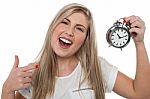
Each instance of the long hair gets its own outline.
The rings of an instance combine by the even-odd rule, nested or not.
[[[48,30],[47,33],[44,44],[36,60],[36,64],[37,62],[40,66],[39,70],[35,71],[33,75],[33,79],[32,86],[33,88],[32,99],[45,99],[47,95],[51,96],[51,98],[54,94],[56,78],[57,64],[57,59],[56,55],[53,50],[51,46],[51,39],[53,32],[54,29],[63,19],[76,12],[82,12],[87,16],[89,23],[89,25],[86,38],[83,44],[79,50],[75,53],[77,57],[81,63],[82,69],[84,73],[85,77],[84,78],[80,84],[84,83],[86,81],[88,82],[95,94],[95,99],[105,99],[105,93],[104,88],[102,75],[101,70],[100,61],[98,57],[98,53],[97,50],[95,33],[93,19],[90,11],[84,6],[80,4],[75,3],[67,5],[60,10],[50,25]]]

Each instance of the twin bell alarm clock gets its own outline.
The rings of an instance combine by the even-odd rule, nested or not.
[[[109,28],[106,34],[106,39],[110,46],[112,46],[116,48],[120,48],[122,51],[122,47],[123,49],[130,41],[131,36],[129,31],[130,27],[130,23],[125,21],[124,18],[122,18],[120,19],[115,22],[111,28]]]

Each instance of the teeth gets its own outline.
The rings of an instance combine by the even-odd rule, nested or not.
[[[70,41],[63,38],[60,38],[60,40],[68,44],[72,44],[71,43]]]

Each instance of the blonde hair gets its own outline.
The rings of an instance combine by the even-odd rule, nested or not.
[[[101,72],[100,63],[98,56],[96,42],[94,26],[93,19],[91,14],[89,10],[81,4],[74,3],[66,6],[61,9],[56,16],[49,27],[45,40],[45,42],[42,49],[37,58],[36,61],[40,65],[40,69],[34,72],[32,85],[33,89],[32,99],[45,99],[47,95],[51,96],[52,97],[54,93],[56,79],[57,64],[57,60],[56,55],[52,49],[51,44],[51,38],[53,31],[53,30],[63,19],[72,14],[76,12],[82,12],[87,16],[89,23],[89,27],[88,29],[86,38],[84,43],[81,47],[76,54],[77,57],[81,63],[83,71],[85,76],[83,80],[80,84],[81,84],[86,81],[88,81],[88,82],[95,94],[95,99],[105,99],[105,93],[104,89],[103,80]]]

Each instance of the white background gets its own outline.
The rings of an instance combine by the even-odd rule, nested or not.
[[[101,56],[108,60],[110,63],[118,67],[120,71],[124,73],[134,79],[135,70],[136,66],[135,58],[135,47],[132,39],[128,46],[122,50],[111,47],[109,49],[106,39],[106,33],[107,29],[111,27],[114,22],[120,18],[132,15],[136,15],[141,17],[145,21],[147,29],[145,35],[145,43],[147,50],[149,56],[150,54],[150,48],[149,44],[150,40],[150,15],[148,11],[150,8],[148,1],[144,0],[52,0],[0,0],[0,90],[3,84],[7,77],[13,65],[14,59],[14,55],[18,55],[20,59],[20,66],[24,66],[33,61],[38,54],[42,46],[48,28],[51,21],[59,9],[65,5],[73,2],[80,3],[86,6],[90,9],[93,14],[94,19],[95,23],[97,38],[99,54]],[[107,99],[125,99],[113,93],[106,94]],[[1,94],[1,89],[0,92]]]

